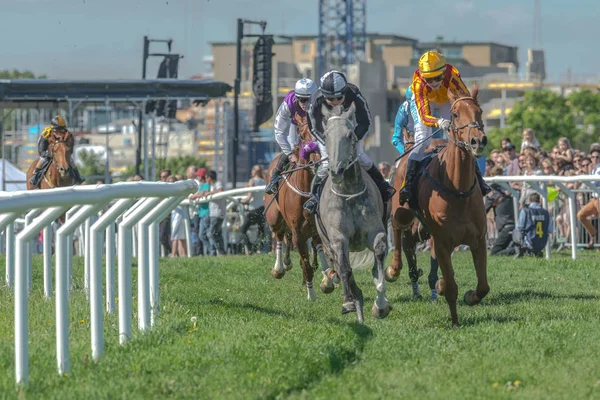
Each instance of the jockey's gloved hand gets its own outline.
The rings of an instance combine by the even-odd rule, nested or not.
[[[443,118],[439,118],[437,122],[437,126],[445,131],[448,131],[450,127],[451,121]]]

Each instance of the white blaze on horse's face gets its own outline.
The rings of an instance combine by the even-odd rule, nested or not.
[[[325,137],[326,135],[326,144],[328,156],[329,173],[333,183],[339,184],[342,181],[344,172],[356,161],[356,147],[358,141],[354,132],[354,125],[353,120],[354,106],[347,111],[339,116],[329,116],[327,119]]]

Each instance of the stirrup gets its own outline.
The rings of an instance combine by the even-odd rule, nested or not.
[[[303,208],[311,214],[315,214],[318,203],[318,199],[312,197],[304,203]]]
[[[273,177],[265,189],[265,193],[273,195],[274,194],[278,191],[277,189],[280,181],[282,177],[281,175],[276,175],[278,176]]]

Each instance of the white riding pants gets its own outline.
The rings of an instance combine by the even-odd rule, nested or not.
[[[410,110],[414,121],[415,131],[415,146],[409,155],[409,160],[420,161],[424,158],[424,154],[430,143],[431,138],[429,138],[423,142],[424,139],[431,135],[434,130],[440,129],[436,127],[431,127],[424,124],[421,119],[413,96],[413,101],[409,104],[411,105]],[[451,114],[450,110],[451,106],[450,102],[439,104],[431,102],[430,105],[432,115],[438,118],[451,119]]]

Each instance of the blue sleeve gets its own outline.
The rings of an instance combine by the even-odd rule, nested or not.
[[[399,107],[395,120],[394,127],[394,132],[392,136],[392,143],[396,148],[400,154],[404,154],[404,139],[402,131],[402,128],[406,126],[408,122],[408,116],[406,108],[406,102]]]

